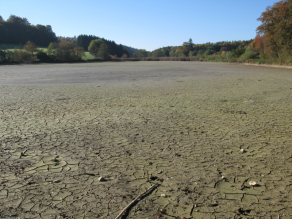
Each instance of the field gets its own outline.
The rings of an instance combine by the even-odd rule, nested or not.
[[[16,49],[23,49],[24,47],[24,45],[18,44],[0,44],[0,49],[3,50],[14,51]],[[38,47],[38,49],[46,50],[46,47]]]
[[[151,186],[157,183],[156,187],[127,211],[123,218],[286,218],[292,214],[292,146],[292,116],[292,70],[223,63],[187,62],[161,62],[110,62],[83,64],[48,64],[0,66],[0,192],[0,218],[115,218],[132,200]],[[102,175],[106,181],[98,181]],[[255,187],[249,184],[255,180]]]

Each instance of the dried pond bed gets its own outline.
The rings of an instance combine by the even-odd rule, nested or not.
[[[180,62],[140,63],[112,63],[113,73],[103,80],[94,78],[91,84],[58,83],[58,75],[48,72],[43,73],[56,80],[45,85],[39,81],[29,84],[34,68],[47,70],[45,66],[23,66],[27,84],[21,84],[21,74],[15,76],[16,66],[0,67],[0,76],[3,80],[0,89],[1,106],[0,113],[0,218],[113,218],[136,197],[156,182],[160,184],[126,213],[127,218],[270,218],[287,217],[292,214],[291,195],[292,174],[291,121],[292,99],[291,70],[277,69],[216,63],[186,63]],[[129,77],[117,83],[110,78],[121,71],[130,72]],[[74,66],[70,65],[53,65],[61,74]],[[96,75],[106,64],[89,64],[96,68]],[[159,76],[151,78],[144,76],[148,71]],[[88,81],[95,71],[91,68]],[[250,181],[255,181],[257,185],[251,186]],[[106,69],[111,69],[108,63]],[[14,73],[9,77],[9,71]],[[102,176],[105,180],[98,180]]]

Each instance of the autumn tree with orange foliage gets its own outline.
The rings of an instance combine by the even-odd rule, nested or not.
[[[188,42],[183,42],[182,48],[181,49],[181,53],[185,55],[186,57],[188,55],[189,51],[189,46]]]
[[[258,37],[263,37],[264,51],[268,57],[272,57],[274,58],[287,56],[292,55],[292,0],[282,0],[271,6],[267,7],[265,12],[261,13],[263,14],[257,19],[263,23],[257,28],[257,33]],[[258,38],[259,41],[262,38]]]

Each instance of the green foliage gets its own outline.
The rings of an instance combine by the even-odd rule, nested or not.
[[[190,51],[189,54],[190,58],[192,56],[196,56],[198,52],[199,51],[194,50],[196,51]]]
[[[108,46],[104,43],[102,43],[99,48],[98,51],[97,56],[101,58],[103,60],[110,60],[109,51],[109,50]]]
[[[52,42],[51,42],[48,47],[47,50],[48,55],[49,54],[53,54],[55,49],[55,44]]]
[[[46,55],[48,54],[42,51],[38,51],[36,55],[36,58],[41,62],[54,62],[55,60],[54,56],[52,56]]]
[[[244,53],[239,57],[239,61],[241,62],[245,62],[246,60],[251,59],[257,58],[258,54],[257,53],[253,51],[251,47],[247,47]]]
[[[144,57],[148,57],[148,52],[144,49],[140,49],[136,51],[135,51],[133,55],[133,57],[143,58]]]
[[[267,7],[266,12],[265,10],[257,20],[263,22],[257,29],[257,34],[260,36],[264,36],[264,45],[265,49],[264,50],[268,57],[273,58],[277,58],[278,53],[282,54],[286,57],[292,54],[292,0],[282,0],[277,2],[272,6]]]
[[[70,42],[65,40],[61,40],[58,44],[56,49],[55,52],[55,53],[57,60],[62,61],[71,61],[76,60],[76,58],[73,44]]]
[[[4,20],[0,21],[0,43],[3,44],[20,44],[24,45],[27,41],[31,41],[35,43],[35,44],[39,46],[43,46],[47,47],[50,42],[56,42],[57,40],[55,33],[52,30],[51,26],[49,25],[44,26],[39,24],[35,26],[30,24],[27,18],[23,18],[15,16],[16,15],[12,15],[7,19],[6,23]]]
[[[24,49],[25,50],[29,52],[31,52],[32,55],[33,53],[33,52],[37,51],[37,47],[33,42],[29,41],[25,44]]]
[[[259,56],[261,60],[262,59],[266,59],[267,57],[267,55],[263,52],[261,52]]]
[[[74,48],[74,49],[76,56],[77,60],[81,60],[82,57],[85,56],[85,51],[83,47],[77,47],[79,46],[75,47]],[[74,44],[72,45],[74,46]]]
[[[230,51],[226,53],[225,58],[226,59],[228,60],[232,58],[232,51],[231,53]]]
[[[15,49],[14,52],[11,53],[10,56],[11,61],[18,62],[18,63],[29,62],[35,61],[35,59],[31,54],[26,52],[23,50],[21,50]]]
[[[215,50],[212,50],[208,49],[208,50],[204,52],[204,54],[205,56],[214,54],[215,52]]]
[[[162,53],[161,49],[157,49],[152,52],[152,57],[162,57],[163,55],[163,51]]]
[[[202,57],[204,54],[204,50],[200,50],[197,52],[197,56]]]
[[[224,51],[228,51],[228,48],[226,47],[221,47],[220,52]]]
[[[106,43],[109,49],[110,53],[110,55],[116,55],[119,57],[120,57],[124,54],[126,54],[128,57],[132,55],[134,51],[138,50],[131,47],[120,45],[122,44],[118,45],[113,41],[107,40],[106,39],[95,36],[89,35],[79,35],[77,38],[77,46],[83,47],[87,52],[88,50],[88,48],[92,40],[96,40],[99,39]]]
[[[245,51],[245,48],[241,46],[240,46],[236,49],[232,50],[232,56],[233,58],[237,58],[241,56]]]
[[[96,57],[98,56],[98,52],[99,48],[101,45],[102,43],[103,45],[104,41],[100,39],[94,39],[96,40],[92,40],[90,43],[88,47],[88,52],[89,50],[90,54]]]

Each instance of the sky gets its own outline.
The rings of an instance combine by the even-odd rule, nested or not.
[[[51,25],[53,30],[57,36],[72,37],[82,34],[93,35],[125,45],[139,49],[144,49],[150,51],[167,46],[178,46],[192,38],[194,44],[212,42],[242,40],[250,40],[256,36],[256,29],[261,23],[257,20],[266,9],[267,6],[271,6],[279,0],[185,0],[105,0],[101,1],[97,0],[52,0],[48,1],[32,0],[0,0],[0,14],[4,20],[8,19],[10,15],[14,15],[27,18],[30,23],[34,25],[40,24],[45,25]]]

